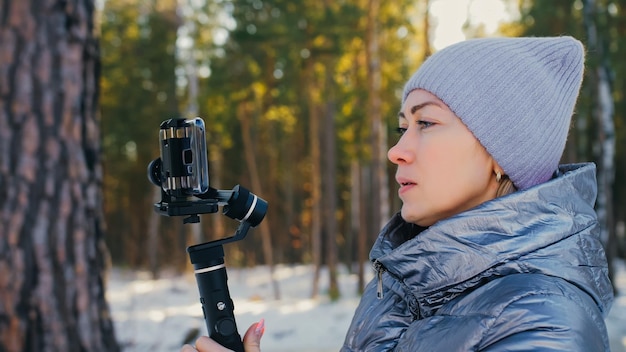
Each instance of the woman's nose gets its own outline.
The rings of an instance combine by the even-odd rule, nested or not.
[[[387,156],[389,160],[393,163],[397,165],[405,163],[410,162],[410,155],[404,145],[402,136],[399,141],[392,147],[388,151]]]

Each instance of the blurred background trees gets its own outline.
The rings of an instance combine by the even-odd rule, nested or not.
[[[226,247],[230,265],[255,265],[269,262],[286,263],[303,262],[336,266],[340,260],[348,264],[367,261],[367,250],[392,209],[392,170],[387,168],[386,153],[398,106],[398,91],[430,44],[416,42],[415,13],[425,16],[426,6],[412,1],[379,4],[375,1],[346,2],[240,1],[106,1],[101,18],[103,65],[102,102],[105,160],[105,213],[113,262],[134,267],[149,267],[147,224],[152,217],[152,186],[145,180],[145,166],[158,155],[158,123],[174,116],[192,117],[187,106],[197,104],[197,113],[207,123],[211,181],[212,187],[228,189],[239,182],[271,203],[266,220],[243,241]],[[180,219],[160,219],[158,255],[164,267],[187,262]],[[224,236],[235,227],[218,216],[204,216],[201,241]],[[192,94],[192,79],[197,80],[197,89]]]
[[[497,33],[470,17],[465,19],[464,37],[491,35],[573,35],[587,44],[587,69],[563,162],[597,162],[599,193],[597,208],[609,259],[626,256],[626,173],[626,0],[396,0],[315,0],[85,0],[34,2],[0,0],[0,275],[0,350],[73,350],[65,346],[93,350],[117,350],[103,292],[108,255],[114,266],[151,270],[155,277],[164,268],[188,271],[187,245],[229,236],[238,225],[220,215],[205,215],[199,226],[182,225],[182,219],[157,216],[151,206],[159,198],[158,188],[147,182],[146,167],[158,154],[158,126],[163,119],[201,116],[207,124],[211,186],[227,190],[240,183],[268,201],[270,207],[265,221],[242,241],[226,246],[226,261],[231,266],[267,265],[270,269],[277,263],[306,263],[330,268],[330,297],[340,296],[336,281],[336,266],[345,264],[363,280],[369,248],[386,219],[399,208],[392,168],[384,154],[397,138],[393,133],[403,84],[426,57],[436,50],[436,28],[461,5],[491,13],[486,4],[503,4],[513,19],[499,25]],[[317,275],[310,294],[319,295]]]
[[[253,230],[245,240],[226,247],[229,265],[250,265],[278,263],[310,263],[332,267],[341,262],[360,272],[372,242],[389,215],[399,209],[392,169],[384,154],[396,138],[393,133],[403,83],[433,49],[431,26],[438,22],[429,15],[430,1],[402,1],[356,0],[350,1],[222,0],[106,0],[101,15],[102,63],[101,102],[105,174],[104,182],[107,241],[115,264],[139,268],[177,267],[182,270],[187,262],[184,247],[194,241],[224,237],[236,227],[219,215],[202,217],[201,238],[186,236],[180,219],[155,219],[152,208],[154,188],[144,177],[147,163],[158,156],[157,125],[167,118],[201,116],[207,123],[211,181],[212,187],[228,189],[240,182],[271,204],[263,226]],[[626,186],[620,182],[626,175],[624,122],[626,109],[623,93],[625,62],[626,0],[504,1],[509,10],[518,13],[517,20],[501,24],[497,35],[574,35],[588,45],[586,76],[563,162],[595,161],[598,165],[600,192],[598,204],[607,245],[612,256],[623,256]],[[468,19],[464,30],[468,37],[486,35],[485,27]],[[601,101],[601,71],[612,102],[608,106]],[[151,228],[156,229],[156,245],[150,245]],[[430,0],[450,7],[454,1]]]

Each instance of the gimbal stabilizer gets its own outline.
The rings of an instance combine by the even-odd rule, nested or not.
[[[233,236],[201,244],[191,246],[187,248],[190,260],[193,265],[200,296],[200,300],[209,336],[222,345],[236,352],[243,352],[244,348],[234,319],[234,306],[228,289],[223,244],[243,239],[250,228],[259,224],[263,219],[267,210],[267,202],[237,184],[232,190],[218,190],[208,187],[208,164],[206,164],[206,150],[204,138],[204,122],[198,118],[193,120],[175,119],[164,121],[161,125],[160,135],[161,145],[161,157],[154,160],[148,165],[148,177],[151,182],[161,188],[161,201],[153,205],[155,210],[162,215],[171,216],[187,216],[183,223],[195,223],[200,221],[199,214],[214,213],[222,206],[224,215],[241,222]]]

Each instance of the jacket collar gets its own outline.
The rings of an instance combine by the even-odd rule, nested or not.
[[[606,260],[598,238],[597,221],[593,206],[596,195],[595,167],[592,163],[562,166],[554,179],[540,185],[486,202],[475,208],[441,221],[426,229],[404,222],[397,213],[382,231],[370,254],[370,259],[379,263],[392,275],[400,280],[419,305],[419,315],[428,316],[442,305],[469,289],[491,279],[512,273],[533,272],[562,277],[587,290],[603,311],[608,311],[612,295],[609,281],[597,278],[606,276]],[[578,245],[573,245],[567,239],[581,233],[589,236],[569,239]],[[600,251],[603,255],[589,256],[585,251]]]

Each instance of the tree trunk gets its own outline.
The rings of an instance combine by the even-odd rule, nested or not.
[[[387,149],[387,140],[386,125],[382,117],[381,108],[382,104],[381,99],[382,82],[381,65],[381,61],[379,51],[379,37],[378,29],[380,0],[369,0],[368,5],[368,19],[366,41],[367,39],[368,84],[369,110],[372,127],[371,141],[372,149],[372,164],[374,175],[372,189],[374,190],[372,199],[373,211],[372,215],[374,230],[378,231],[390,217],[389,190],[387,175],[387,159],[386,155]]]
[[[103,238],[101,182],[102,176],[99,124],[97,113],[99,68],[98,45],[93,33],[95,2],[87,0],[61,1],[13,1],[1,0],[0,5],[0,123],[0,223],[0,351],[119,351],[105,296],[105,272],[107,253]]]
[[[198,117],[198,79],[195,58],[193,54],[195,51],[195,41],[191,39],[191,45],[183,55],[185,73],[188,80],[187,89],[187,105],[184,118],[191,119]],[[185,225],[186,241],[186,245],[191,246],[203,243],[205,239],[202,230],[202,224],[198,222]],[[183,15],[179,29],[183,27],[187,29],[187,33],[192,38],[195,33],[195,25],[193,20]],[[178,0],[176,8],[175,14],[186,13],[180,7],[190,7],[189,1],[182,2]],[[188,271],[193,271],[193,267],[190,261],[187,261],[187,267]]]
[[[353,158],[350,162],[350,201],[348,207],[350,212],[349,221],[349,230],[346,236],[345,246],[347,249],[345,257],[342,259],[352,273],[354,269],[354,265],[357,264],[356,270],[358,274],[360,272],[358,263],[359,261],[357,248],[359,228],[361,227],[360,220],[360,203],[361,198],[360,187],[360,162],[358,158]]]
[[[423,11],[422,33],[423,33],[422,40],[423,53],[422,62],[426,60],[432,53],[430,42],[430,15],[429,17],[430,9],[430,0],[424,0],[423,5],[424,13]]]
[[[161,222],[161,215],[154,211],[149,215],[147,231],[148,233],[147,245],[149,268],[153,279],[158,279],[160,274],[159,255],[158,256],[159,248],[159,230]],[[158,203],[161,199],[161,187],[153,187],[152,194],[152,204]]]
[[[358,285],[357,290],[359,294],[364,291],[365,283],[365,264],[368,260],[367,253],[368,234],[367,217],[367,202],[365,194],[366,193],[364,185],[369,184],[364,181],[364,170],[358,160],[354,160],[351,166],[351,206],[352,234],[356,242],[356,260],[358,280]]]
[[[252,109],[247,108],[245,103],[240,103],[238,110],[238,114],[241,125],[242,140],[245,153],[246,164],[249,171],[251,182],[251,191],[256,194],[262,196],[262,189],[260,181],[260,176],[258,170],[254,153],[255,148],[250,134],[250,116],[254,116]],[[270,278],[274,292],[275,299],[280,299],[280,294],[278,284],[274,276],[274,261],[271,243],[271,237],[269,225],[267,219],[259,224],[262,237],[262,245],[265,258],[265,262],[270,271]]]
[[[320,143],[318,101],[314,98],[320,93],[316,81],[314,69],[314,63],[312,59],[306,60],[306,75],[311,86],[307,91],[309,118],[309,129],[311,168],[311,188],[310,192],[311,214],[311,242],[312,260],[314,268],[311,297],[313,298],[318,295],[321,264],[321,248],[322,244],[321,237],[321,172]]]
[[[210,138],[208,147],[209,149],[209,170],[211,171],[210,182],[211,187],[218,189],[222,189],[222,184],[224,164],[224,159],[222,154],[220,137],[218,135],[214,135]],[[211,220],[208,230],[208,240],[215,240],[227,237],[226,231],[225,218],[224,216],[213,216],[209,219]]]
[[[605,247],[609,264],[609,275],[612,280],[614,274],[612,264],[616,251],[614,218],[613,209],[613,184],[615,172],[614,162],[615,150],[615,128],[613,120],[614,106],[609,78],[610,74],[610,69],[604,47],[603,39],[597,29],[596,23],[597,13],[597,7],[594,0],[584,0],[584,19],[587,35],[587,51],[593,55],[592,59],[596,64],[591,69],[592,83],[594,84],[595,100],[593,115],[599,126],[597,143],[601,144],[600,149],[598,175],[598,194],[596,208],[601,231],[601,239]]]
[[[329,274],[329,295],[332,300],[338,299],[340,296],[337,274],[337,263],[338,259],[337,244],[337,221],[336,217],[337,203],[337,193],[336,180],[337,176],[336,165],[336,141],[335,120],[336,108],[335,98],[333,94],[333,87],[334,83],[332,71],[334,65],[328,64],[326,67],[326,91],[329,92],[326,98],[326,111],[324,112],[323,155],[323,176],[322,189],[323,219],[324,233],[326,241],[326,251],[325,256]]]

